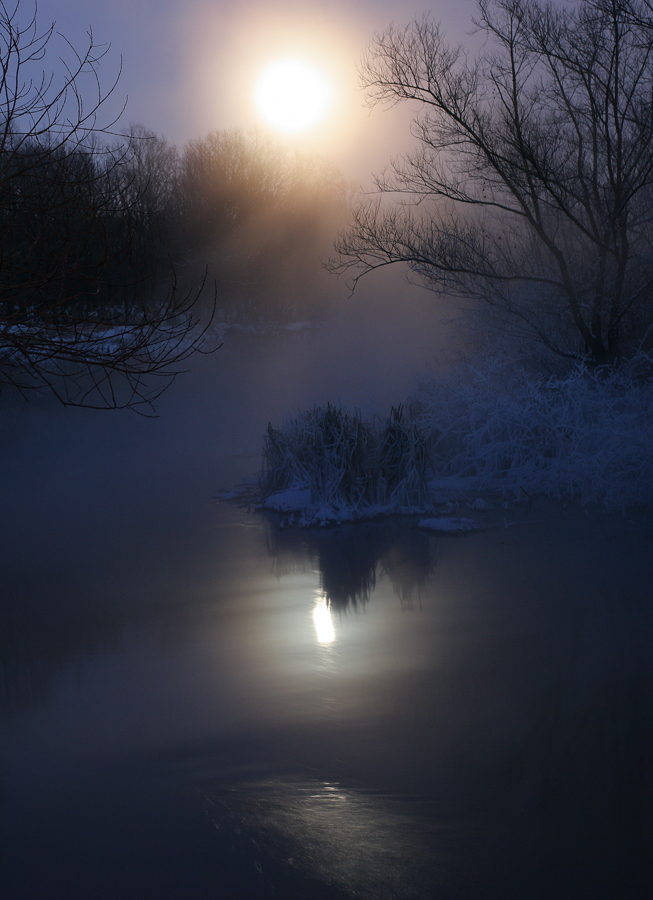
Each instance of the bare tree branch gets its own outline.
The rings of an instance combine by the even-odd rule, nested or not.
[[[170,269],[166,285],[153,285],[139,241],[144,225],[141,197],[133,182],[130,161],[134,142],[128,137],[116,142],[115,127],[120,114],[102,122],[108,100],[116,90],[120,69],[105,91],[99,77],[99,65],[109,49],[96,43],[90,30],[86,47],[79,51],[66,41],[69,53],[50,73],[43,66],[55,34],[55,25],[39,31],[36,6],[23,23],[22,5],[0,2],[0,384],[11,385],[24,393],[44,388],[65,404],[104,408],[127,407],[144,411],[181,370],[192,353],[202,348],[216,299],[200,304],[203,285],[194,290],[179,290],[174,270]]]
[[[417,102],[419,111],[411,127],[418,147],[394,162],[377,180],[378,193],[395,204],[361,205],[349,231],[340,236],[330,267],[336,271],[358,270],[354,283],[370,269],[404,262],[429,288],[483,301],[525,325],[552,350],[600,364],[616,362],[640,341],[653,321],[653,261],[650,240],[653,176],[653,4],[636,0],[581,0],[569,8],[537,0],[480,0],[475,25],[487,37],[476,60],[469,60],[462,48],[447,45],[438,26],[427,17],[402,28],[392,26],[375,38],[362,62],[361,79],[371,105]],[[542,304],[551,310],[543,320]]]

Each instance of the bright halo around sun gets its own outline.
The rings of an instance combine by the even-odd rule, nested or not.
[[[256,85],[254,99],[258,110],[262,118],[277,129],[289,132],[300,132],[308,129],[319,122],[327,112],[331,99],[331,87],[327,79],[318,69],[311,65],[298,60],[284,59],[269,65],[262,73]]]

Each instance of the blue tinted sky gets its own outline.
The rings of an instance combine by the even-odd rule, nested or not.
[[[336,98],[328,121],[308,135],[294,140],[311,150],[322,150],[351,177],[362,178],[367,170],[380,166],[404,139],[407,115],[365,111],[357,86],[356,61],[375,31],[383,29],[390,21],[405,22],[428,11],[441,20],[451,34],[462,35],[474,10],[474,0],[441,0],[437,3],[420,0],[302,0],[221,2],[205,0],[39,0],[39,20],[43,26],[56,19],[57,28],[77,46],[83,45],[87,28],[92,27],[96,41],[111,44],[111,50],[102,62],[101,75],[108,85],[122,60],[123,71],[116,97],[122,100],[129,95],[125,123],[140,123],[179,144],[216,128],[251,127],[257,120],[251,97],[257,71],[276,57],[291,54],[315,61],[326,71],[336,87]],[[21,0],[21,7],[29,10],[29,0]]]

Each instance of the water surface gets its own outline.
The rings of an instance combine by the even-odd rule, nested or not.
[[[2,598],[0,602],[0,816],[3,896],[11,898],[205,898],[285,900],[647,897],[652,872],[653,618],[651,601],[653,528],[647,515],[609,516],[550,503],[495,511],[494,528],[458,537],[427,537],[410,521],[393,520],[309,532],[290,528],[236,506],[211,502],[212,493],[255,471],[257,442],[267,419],[356,381],[338,362],[319,389],[288,375],[318,355],[312,337],[275,345],[249,338],[194,374],[167,398],[159,421],[10,405],[2,412]],[[387,400],[387,387],[360,377],[369,407]]]

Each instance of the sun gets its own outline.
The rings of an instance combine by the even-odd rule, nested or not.
[[[257,82],[254,93],[254,99],[259,113],[264,120],[276,128],[288,132],[302,132],[317,124],[325,115],[330,104],[332,92],[328,79],[314,66],[296,59],[282,59],[273,63],[263,70]]]

